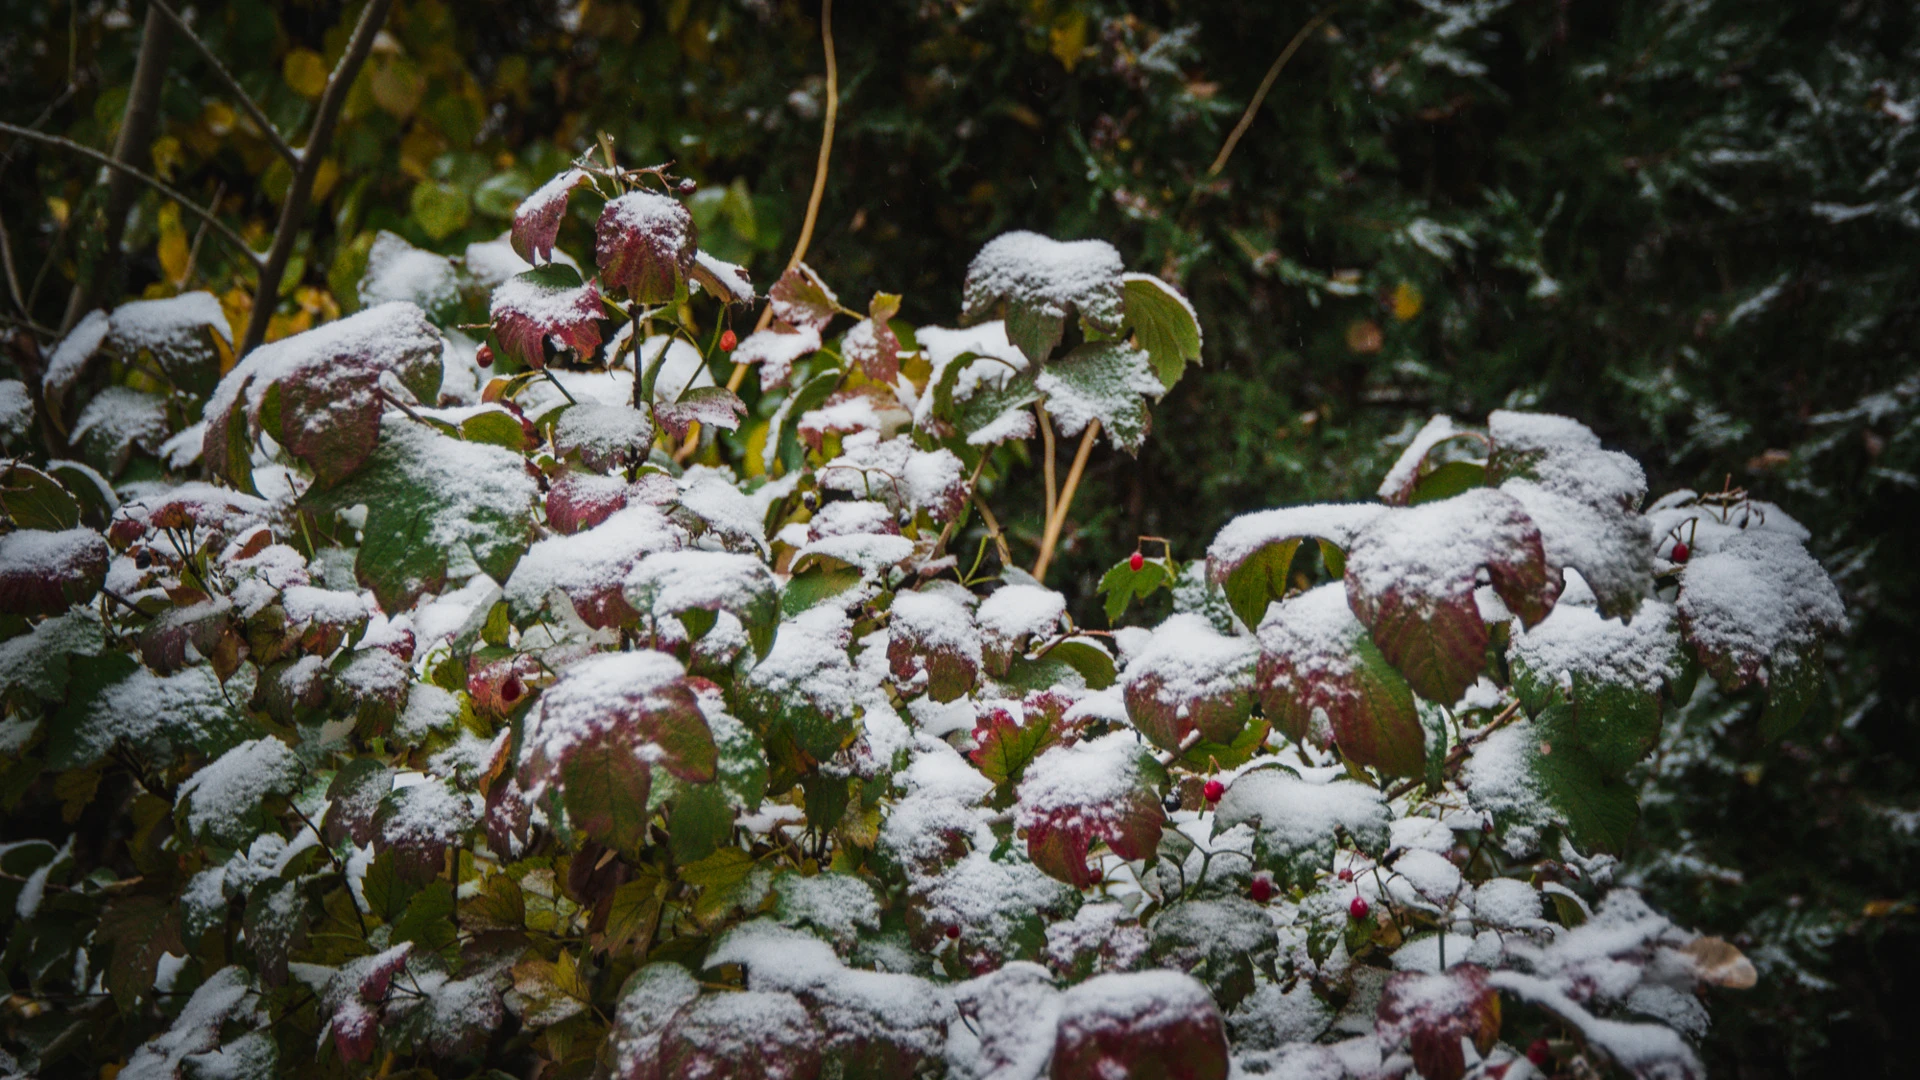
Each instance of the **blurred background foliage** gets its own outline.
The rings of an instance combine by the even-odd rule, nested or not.
[[[1155,436],[1138,458],[1097,449],[1051,577],[1089,626],[1105,625],[1092,585],[1146,533],[1192,559],[1233,514],[1282,503],[1366,497],[1413,427],[1436,410],[1474,419],[1501,405],[1569,412],[1657,470],[1653,488],[1745,486],[1807,524],[1854,617],[1822,707],[1783,743],[1761,743],[1747,704],[1704,693],[1676,720],[1652,769],[1638,855],[1626,867],[1676,919],[1734,937],[1763,968],[1761,989],[1717,1002],[1707,1058],[1722,1075],[1900,1072],[1899,988],[1919,958],[1915,684],[1920,292],[1919,10],[1896,0],[1209,0],[901,0],[838,11],[839,128],[810,263],[851,303],[879,290],[903,292],[909,321],[952,322],[968,258],[1003,229],[1106,238],[1189,293],[1207,332],[1203,363],[1154,410]],[[703,247],[772,281],[792,248],[812,179],[826,97],[817,4],[764,0],[517,2],[400,0],[351,92],[267,336],[275,339],[348,311],[378,230],[449,255],[504,232],[516,201],[607,132],[630,163],[674,162],[702,185],[692,200]],[[6,225],[8,367],[98,303],[205,288],[220,296],[239,334],[251,307],[252,271],[169,203],[143,191],[127,221],[124,262],[96,289],[106,203],[101,172],[66,152],[0,136],[0,220]],[[146,4],[0,0],[0,118],[111,152],[126,110]],[[194,50],[175,38],[168,57],[151,169],[265,248],[292,171]],[[357,2],[183,4],[189,22],[281,131],[300,131],[349,35]],[[1044,522],[1037,467],[1010,468],[994,496],[1020,559],[1030,559]],[[1210,168],[1262,77],[1296,33],[1300,43],[1223,168]],[[590,225],[578,206],[560,246],[585,259]]]

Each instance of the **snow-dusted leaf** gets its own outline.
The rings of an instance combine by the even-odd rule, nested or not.
[[[405,301],[418,305],[435,321],[444,326],[457,312],[462,300],[458,273],[451,260],[436,253],[416,248],[396,234],[383,229],[378,232],[367,255],[366,268],[357,286],[357,295],[362,307],[370,307],[389,302]]]
[[[1125,319],[1133,331],[1137,344],[1148,353],[1154,371],[1165,389],[1170,390],[1182,375],[1187,365],[1201,360],[1202,332],[1193,307],[1176,288],[1151,275],[1129,273],[1122,275]]]
[[[833,605],[819,605],[781,621],[771,651],[751,670],[740,702],[741,714],[762,732],[772,757],[790,747],[816,760],[825,760],[849,742],[857,731],[854,714],[859,681],[846,651],[851,630],[845,615]]]
[[[582,282],[577,271],[563,264],[551,263],[510,277],[491,294],[490,317],[495,336],[504,354],[533,369],[545,367],[547,349],[568,350],[584,360],[602,345],[600,321],[607,317],[598,289],[592,282]]]
[[[1045,363],[1064,335],[1066,318],[1075,314],[1104,335],[1118,334],[1123,321],[1122,264],[1117,250],[1101,239],[1061,242],[1028,231],[1005,233],[986,244],[970,264],[964,288],[963,318],[970,323],[983,320],[1004,304],[1008,338],[1036,365]]]
[[[1176,750],[1189,731],[1198,730],[1209,742],[1231,743],[1243,728],[1252,710],[1257,649],[1249,638],[1220,635],[1201,615],[1176,614],[1156,629],[1150,643],[1131,658],[1121,677],[1128,716],[1135,728],[1162,749]]]
[[[1273,924],[1259,905],[1240,897],[1225,897],[1214,899],[1188,900],[1172,904],[1155,916],[1151,924],[1151,957],[1155,962],[1189,972],[1197,970],[1220,1007],[1231,1010],[1255,990],[1256,968],[1271,969],[1278,943]]]
[[[135,448],[156,456],[172,432],[165,396],[111,385],[95,395],[75,419],[71,437],[84,458],[106,475],[117,475],[124,469]]]
[[[1451,469],[1464,480],[1479,480],[1485,465],[1466,456],[1472,451],[1484,445],[1484,438],[1471,430],[1458,428],[1447,415],[1434,415],[1413,437],[1381,482],[1376,495],[1390,505],[1410,505],[1457,493],[1457,489],[1440,493],[1434,488],[1448,486],[1446,475]]]
[[[61,412],[65,396],[84,373],[87,365],[103,346],[110,326],[110,317],[105,310],[96,310],[85,314],[50,352],[42,384],[49,411],[57,418]]]
[[[461,561],[500,581],[509,578],[533,529],[533,503],[538,493],[519,456],[496,447],[451,438],[423,425],[408,423],[390,427],[363,468],[331,492],[309,494],[307,504],[315,510],[347,509],[361,504],[367,508],[363,538],[355,563],[356,575],[388,612],[404,611],[424,593],[441,591],[447,583],[450,567]]]
[[[554,176],[520,203],[514,214],[511,234],[513,250],[528,262],[538,263],[553,260],[553,248],[572,189],[587,178],[587,174],[579,168],[569,168]]]
[[[721,260],[703,251],[696,250],[691,271],[694,281],[705,291],[728,304],[751,304],[756,296],[749,273],[744,267]]]
[[[943,438],[959,434],[971,445],[981,446],[1030,437],[1037,428],[1029,407],[1040,395],[1034,384],[1038,368],[1007,340],[1005,322],[995,321],[960,330],[923,326],[918,332],[918,343],[932,364],[926,389],[915,406],[915,426]]]
[[[804,263],[799,263],[787,270],[769,291],[769,302],[776,319],[802,332],[811,331],[816,335],[823,330],[839,310],[837,298],[813,270]]]
[[[677,1012],[661,1033],[657,1062],[652,1068],[642,1067],[631,1074],[633,1080],[671,1080],[682,1077],[726,1077],[741,1080],[812,1080],[821,1070],[823,1038],[817,1023],[802,1003],[791,994],[752,990],[736,993],[703,995]]]
[[[664,653],[644,651],[595,655],[570,666],[544,693],[528,720],[520,755],[520,780],[532,799],[538,800],[550,789],[558,789],[572,825],[606,846],[636,855],[645,838],[652,767],[658,765],[682,781],[702,784],[715,779],[718,752],[703,713],[679,663]]]
[[[1330,867],[1339,834],[1344,833],[1364,848],[1377,851],[1385,847],[1388,836],[1389,813],[1381,792],[1337,775],[1338,770],[1315,770],[1303,778],[1285,769],[1259,768],[1236,777],[1228,786],[1216,808],[1216,830],[1248,822],[1255,827],[1254,852],[1259,865],[1274,872],[1284,882],[1312,883],[1317,871]]]
[[[848,330],[841,341],[841,352],[846,361],[869,378],[882,385],[891,385],[898,375],[900,342],[888,322],[898,313],[901,299],[898,295],[881,293],[874,296],[870,305],[870,315]]]
[[[1653,590],[1654,541],[1648,521],[1637,512],[1612,501],[1590,501],[1554,492],[1533,481],[1518,478],[1505,481],[1499,489],[1516,497],[1539,529],[1548,566],[1559,570],[1576,569],[1595,594],[1602,614],[1632,618]]]
[[[901,591],[895,595],[891,610],[888,658],[896,686],[906,695],[924,689],[935,702],[953,702],[973,689],[982,663],[982,643],[971,613],[958,601],[936,592]]]
[[[671,301],[691,278],[698,235],[691,215],[679,200],[654,192],[636,190],[608,201],[596,225],[596,257],[605,289],[625,291],[637,304],[657,304]]]
[[[1836,588],[1822,567],[1792,535],[1777,530],[1752,529],[1719,543],[1717,550],[1694,556],[1685,568],[1676,605],[1682,631],[1706,669],[1729,691],[1756,683],[1768,690],[1769,714],[1764,724],[1770,735],[1780,734],[1797,722],[1821,682],[1822,641],[1846,628],[1846,612]]]
[[[1103,974],[1071,988],[1061,999],[1051,1070],[1051,1080],[1105,1080],[1119,1076],[1159,1076],[1171,1080],[1226,1080],[1230,1072],[1228,1041],[1219,1008],[1205,986],[1190,976],[1169,970]]]
[[[1273,606],[1257,630],[1260,647],[1258,677],[1262,706],[1267,716],[1293,740],[1337,744],[1344,757],[1391,775],[1421,776],[1426,760],[1424,737],[1411,691],[1399,673],[1388,664],[1350,609],[1344,585],[1334,581]]]
[[[170,608],[155,615],[141,631],[138,641],[142,660],[161,674],[170,674],[194,663],[209,659],[222,679],[232,674],[240,662],[239,651],[241,640],[236,628],[232,601],[224,597],[214,597]]]
[[[1029,709],[1021,702],[1009,701],[983,710],[972,735],[977,745],[967,756],[985,777],[1004,789],[1017,787],[1027,768],[1040,754],[1061,742],[1067,729],[1061,710]]]
[[[73,529],[80,524],[81,508],[79,501],[58,479],[29,465],[16,461],[8,464],[0,474],[0,508],[18,529],[56,531]]]
[[[1594,608],[1562,600],[1545,621],[1515,637],[1509,651],[1515,691],[1539,723],[1549,706],[1565,705],[1561,735],[1570,735],[1606,769],[1621,775],[1651,748],[1659,732],[1663,690],[1681,676],[1680,642],[1672,606],[1650,598],[1631,623],[1605,618]]]
[[[1035,638],[1046,638],[1057,633],[1067,609],[1065,599],[1061,594],[1035,585],[1009,584],[1001,588],[981,602],[974,615],[980,628],[984,661],[990,674],[1004,677],[1014,658],[1026,651]]]
[[[1500,485],[1513,478],[1530,479],[1553,492],[1596,505],[1616,505],[1627,510],[1637,510],[1647,494],[1647,482],[1641,466],[1626,454],[1602,449],[1598,436],[1580,422],[1558,415],[1494,410],[1487,419],[1492,448],[1487,465],[1489,482]]]
[[[1099,882],[1099,873],[1086,861],[1093,844],[1103,841],[1120,857],[1131,860],[1150,857],[1159,842],[1163,820],[1159,789],[1165,782],[1165,770],[1129,733],[1117,732],[1088,742],[1057,746],[1040,755],[1028,768],[1017,789],[1016,821],[1026,833],[1028,852],[1036,867],[1083,890]]]
[[[1136,454],[1150,430],[1151,418],[1146,398],[1158,398],[1165,390],[1148,365],[1148,354],[1124,342],[1108,341],[1083,344],[1040,369],[1034,386],[1046,399],[1046,408],[1064,436],[1079,434],[1091,421],[1100,421],[1111,444]]]
[[[776,322],[767,329],[754,332],[740,341],[733,355],[735,364],[759,365],[760,383],[763,393],[786,386],[795,362],[819,350],[822,344],[819,330],[811,327],[796,328],[783,322]]]
[[[269,737],[245,741],[194,773],[180,787],[177,797],[189,833],[227,847],[238,847],[262,825],[261,804],[268,795],[288,793],[303,774],[303,768],[291,749],[281,740]]]
[[[391,855],[400,878],[414,884],[424,883],[444,872],[447,851],[462,847],[478,817],[471,797],[442,779],[426,779],[421,782],[393,789],[384,796],[374,818],[374,849],[378,852]]]
[[[1490,1053],[1501,1029],[1500,994],[1488,984],[1486,969],[1474,964],[1460,964],[1440,973],[1400,972],[1388,978],[1378,1003],[1376,1035],[1384,1052],[1406,1046],[1424,1080],[1461,1080],[1467,1068],[1463,1040],[1470,1042],[1479,1055]]]
[[[199,482],[189,482],[149,497],[133,498],[120,507],[107,533],[113,546],[123,549],[141,540],[155,541],[158,533],[188,531],[203,541],[202,550],[217,551],[230,542],[272,521],[274,507],[263,499]],[[169,545],[164,541],[158,541],[163,551]]]
[[[69,658],[98,656],[105,643],[103,628],[97,615],[88,608],[39,621],[29,631],[0,642],[0,695],[13,694],[16,690],[32,694],[43,701],[58,702],[65,697],[69,674]]]
[[[1475,805],[1493,814],[1505,835],[1508,850],[1518,854],[1537,849],[1543,829],[1555,825],[1567,828],[1576,844],[1616,852],[1623,848],[1638,817],[1638,790],[1607,770],[1574,737],[1553,737],[1552,726],[1564,718],[1549,716],[1546,730],[1526,720],[1496,731],[1479,744],[1463,769],[1462,781]]]
[[[191,666],[169,676],[157,675],[123,653],[108,651],[99,656],[70,659],[72,695],[49,727],[47,766],[56,770],[85,767],[100,759],[120,740],[156,762],[168,762],[188,749],[215,756],[258,731],[226,694],[210,666]]]
[[[1433,702],[1452,705],[1484,669],[1489,632],[1475,597],[1478,576],[1484,569],[1496,594],[1526,627],[1546,617],[1561,589],[1560,574],[1547,565],[1539,531],[1515,498],[1497,490],[1475,489],[1452,498],[1386,512],[1358,533],[1347,555],[1345,580],[1351,607],[1389,662],[1401,671],[1415,691]]]
[[[1282,599],[1293,586],[1287,576],[1300,542],[1310,538],[1319,540],[1329,573],[1339,574],[1344,566],[1343,554],[1359,531],[1385,511],[1374,503],[1304,505],[1261,511],[1236,517],[1223,528],[1208,548],[1207,567],[1208,583],[1222,587],[1235,613],[1247,627],[1258,627],[1271,601]]]
[[[661,425],[677,442],[685,440],[692,425],[698,423],[707,428],[737,430],[747,407],[732,391],[720,386],[706,386],[688,390],[672,403],[655,405],[654,414]]]
[[[133,301],[114,309],[110,317],[106,345],[128,357],[143,353],[150,357],[177,389],[193,394],[205,394],[220,376],[221,349],[231,352],[230,330],[224,308],[211,292],[195,291],[168,298]]]
[[[98,594],[105,580],[109,553],[107,543],[101,534],[85,527],[56,531],[21,529],[0,536],[0,613],[29,616],[62,614],[75,604],[84,604]]]
[[[556,452],[563,457],[575,457],[591,471],[606,472],[643,460],[649,455],[654,439],[653,422],[647,411],[621,403],[604,403],[590,400],[567,406],[553,426],[552,437]]]
[[[308,465],[322,486],[333,486],[355,472],[374,451],[385,410],[381,378],[391,376],[421,401],[432,401],[440,383],[442,337],[420,309],[409,303],[389,303],[258,348],[224,376],[205,407],[204,459],[213,472],[250,491],[250,443],[253,435],[266,434]]]
[[[714,551],[686,550],[655,553],[640,560],[621,583],[626,596],[636,610],[657,620],[674,619],[686,620],[692,612],[728,612],[744,626],[758,654],[764,656],[772,644],[778,617],[777,583],[764,562],[752,556]]]

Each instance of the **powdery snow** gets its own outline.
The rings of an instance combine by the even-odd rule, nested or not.
[[[1290,539],[1310,537],[1327,540],[1345,551],[1362,529],[1388,509],[1377,504],[1346,503],[1342,504],[1315,504],[1272,509],[1238,516],[1221,529],[1207,550],[1207,557],[1212,565],[1228,567],[1237,566],[1265,546]]]
[[[1411,494],[1427,454],[1439,443],[1463,434],[1447,415],[1434,415],[1414,436],[1382,480],[1377,490],[1378,496],[1389,503],[1403,504]]]
[[[1666,683],[1680,677],[1680,659],[1674,609],[1660,600],[1646,600],[1631,624],[1602,617],[1596,609],[1563,601],[1545,619],[1530,630],[1517,631],[1508,656],[1548,682],[1562,682],[1576,674],[1600,683],[1627,685],[1648,693],[1658,693]]]
[[[1741,681],[1752,678],[1769,681],[1761,671],[1763,664],[1770,670],[1783,663],[1782,655],[1806,650],[1828,633],[1839,633],[1846,625],[1845,607],[1824,569],[1789,535],[1771,531],[1750,531],[1726,540],[1717,551],[1693,558],[1685,568],[1676,609],[1689,638],[1707,654],[1728,657]]]
[[[1093,324],[1111,329],[1118,325],[1122,301],[1121,278],[1124,268],[1117,249],[1103,240],[1057,241],[1026,230],[1002,234],[982,247],[969,266],[965,287],[964,307],[969,314],[980,313],[999,300],[1010,300],[1031,307],[1047,317],[1063,317],[1073,308]]]
[[[1388,840],[1389,812],[1379,791],[1350,780],[1332,778],[1333,769],[1307,779],[1276,768],[1262,768],[1237,776],[1227,788],[1215,811],[1220,827],[1257,822],[1258,833],[1267,846],[1285,857],[1330,846],[1339,828],[1355,836],[1363,846],[1377,849]]]

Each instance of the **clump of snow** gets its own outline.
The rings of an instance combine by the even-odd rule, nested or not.
[[[1686,565],[1676,606],[1687,636],[1708,656],[1725,658],[1739,683],[1755,678],[1766,684],[1774,667],[1793,665],[1786,657],[1807,650],[1825,634],[1843,631],[1846,621],[1845,607],[1826,572],[1791,535],[1758,529],[1726,540],[1718,550],[1695,558]]]
[[[1417,432],[1382,480],[1377,490],[1378,497],[1389,503],[1404,504],[1412,493],[1421,469],[1429,453],[1436,445],[1464,434],[1447,415],[1435,415]]]
[[[986,244],[970,263],[964,290],[964,307],[968,316],[979,315],[999,301],[1011,301],[1044,317],[1061,318],[1075,310],[1090,323],[1109,330],[1118,327],[1122,303],[1121,277],[1124,267],[1116,248],[1102,240],[1056,241],[1032,232],[1016,231],[1000,235]]]
[[[1149,645],[1130,658],[1120,678],[1129,689],[1140,689],[1179,716],[1185,716],[1197,702],[1224,698],[1251,689],[1258,647],[1252,638],[1219,634],[1205,617],[1194,614],[1174,614],[1157,628]]]
[[[179,788],[176,803],[185,807],[188,826],[195,834],[208,835],[233,844],[241,838],[266,795],[289,788],[304,771],[294,752],[277,738],[269,737],[245,741],[191,775]]]
[[[1029,765],[1019,785],[1016,821],[1022,829],[1042,824],[1055,829],[1099,835],[1126,819],[1132,798],[1147,784],[1141,744],[1131,732],[1115,732],[1098,738],[1069,745],[1057,745],[1045,751]]]
[[[1036,585],[1010,584],[1004,586],[982,601],[975,615],[983,634],[991,643],[1005,650],[1023,650],[1030,638],[1049,636],[1058,630],[1066,609],[1065,599],[1061,594]]]
[[[443,256],[417,248],[398,235],[384,229],[379,231],[368,252],[366,268],[357,289],[361,305],[369,307],[393,301],[409,301],[430,312],[451,311],[460,301],[458,278],[452,262]]]
[[[786,385],[795,362],[821,349],[822,341],[819,331],[811,327],[794,328],[783,323],[765,330],[757,331],[740,340],[733,355],[735,364],[760,365],[760,379],[763,393]]]
[[[49,356],[43,382],[43,389],[50,400],[57,401],[79,378],[88,362],[98,351],[105,341],[111,324],[109,315],[101,309],[86,314],[54,348]]]
[[[1350,780],[1333,778],[1334,770],[1314,771],[1303,777],[1278,768],[1261,768],[1238,776],[1227,788],[1215,811],[1220,827],[1254,822],[1259,836],[1268,849],[1284,859],[1311,852],[1330,855],[1336,833],[1343,829],[1366,847],[1378,849],[1388,841],[1389,813],[1380,792]]]
[[[1207,555],[1215,580],[1224,580],[1226,571],[1237,566],[1267,545],[1291,539],[1310,537],[1324,539],[1343,549],[1349,548],[1358,532],[1387,509],[1377,504],[1350,503],[1346,504],[1314,504],[1273,509],[1237,516],[1220,531],[1208,549]]]

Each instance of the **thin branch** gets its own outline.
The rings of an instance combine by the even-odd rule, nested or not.
[[[163,0],[150,0],[151,5],[168,17],[183,36],[198,50],[231,95],[237,99],[241,107],[260,129],[276,151],[291,165],[299,165],[299,156],[209,46],[197,36],[181,15]]]
[[[1335,0],[1312,18],[1296,33],[1270,67],[1254,95],[1208,170],[1208,177],[1216,176],[1223,170],[1237,145],[1249,127],[1283,68],[1312,32],[1325,22],[1339,5],[1340,0]]]
[[[1055,513],[1048,518],[1039,554],[1031,576],[1043,583],[1065,521],[1100,427],[1099,420],[1091,420],[1084,433],[1060,495]]]
[[[832,0],[823,0],[821,20],[823,46],[825,55],[827,100],[824,125],[818,153],[815,178],[799,239],[785,269],[790,271],[802,261],[810,244],[824,192],[837,117],[838,103],[837,65],[832,30]],[[744,381],[747,365],[737,361],[726,385],[729,391],[737,392]],[[773,312],[770,300],[763,308],[754,332],[765,330],[772,322]]]
[[[246,333],[236,354],[242,358],[263,342],[279,293],[279,286],[301,230],[317,176],[350,89],[392,7],[393,0],[368,0],[349,42],[320,99],[312,129],[299,154],[299,163],[283,204],[272,245],[261,268]]]
[[[976,494],[971,496],[973,504],[981,515],[995,544],[1003,565],[1009,567],[1014,565],[1002,528],[986,503]]]
[[[1056,457],[1055,435],[1043,402],[1035,402],[1035,408],[1043,442],[1045,493],[1045,520],[1051,521],[1057,510],[1058,492],[1056,480]]]
[[[11,298],[23,316],[30,320],[32,314],[26,303],[18,278],[11,248],[11,238],[4,221],[4,216],[0,216],[0,262],[4,262],[4,274]]]
[[[220,221],[208,210],[195,203],[183,194],[150,174],[91,148],[59,136],[46,134],[0,121],[0,132],[63,149],[130,176],[166,197],[219,233],[252,265],[259,267],[261,258],[238,233]]]

